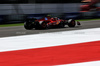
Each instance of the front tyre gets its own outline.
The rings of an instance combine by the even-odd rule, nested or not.
[[[68,22],[68,26],[71,27],[75,27],[76,23],[74,19],[69,19]]]
[[[42,30],[43,29],[47,29],[47,23],[45,22],[44,21],[41,25]]]

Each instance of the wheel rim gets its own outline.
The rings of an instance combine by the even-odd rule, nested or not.
[[[46,23],[43,23],[42,26],[44,29],[46,27]]]
[[[75,21],[72,21],[72,25],[75,25]]]

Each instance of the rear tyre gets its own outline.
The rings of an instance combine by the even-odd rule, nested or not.
[[[27,21],[25,22],[24,23],[24,27],[26,30],[30,30],[34,28],[34,24],[32,22],[28,21]]]
[[[36,22],[35,23],[35,29],[47,29],[47,23],[46,22],[42,22],[41,25],[38,21]]]
[[[47,29],[47,23],[45,22],[44,21],[41,25],[42,30],[43,29]]]
[[[38,21],[36,21],[35,24],[35,29],[40,29],[40,25]]]
[[[76,23],[74,19],[69,19],[68,22],[68,26],[71,27],[75,27]]]

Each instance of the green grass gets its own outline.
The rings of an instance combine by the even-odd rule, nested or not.
[[[6,27],[17,26],[23,26],[25,24],[23,23],[18,23],[16,24],[4,24],[0,25],[0,27]],[[85,21],[96,20],[100,20],[100,18],[96,19],[80,19],[75,21]]]
[[[6,27],[17,26],[23,26],[25,24],[23,23],[18,23],[16,24],[4,24],[0,25],[0,27]]]
[[[96,20],[100,20],[100,18],[96,18],[98,19],[80,19],[75,21],[85,21]]]

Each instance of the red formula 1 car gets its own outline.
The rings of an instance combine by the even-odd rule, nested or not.
[[[30,30],[34,28],[37,29],[45,29],[54,27],[58,27],[62,28],[66,26],[64,25],[68,25],[70,27],[75,27],[77,25],[75,24],[80,25],[80,22],[76,22],[74,19],[64,20],[56,17],[54,18],[48,17],[44,17],[44,18],[37,20],[31,19],[30,21],[30,19],[25,21],[24,26],[25,29]]]

